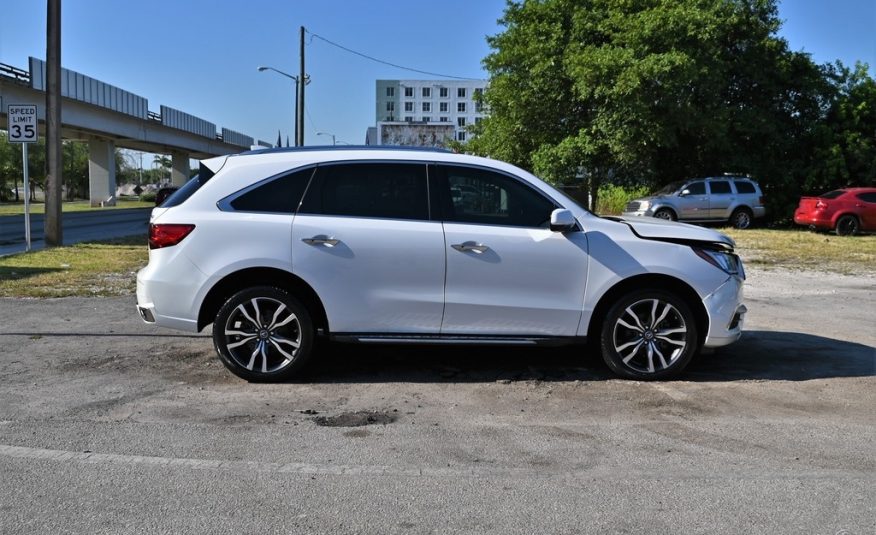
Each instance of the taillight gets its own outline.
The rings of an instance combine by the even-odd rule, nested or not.
[[[759,206],[761,206],[765,205],[765,198],[762,196],[760,196],[759,199]]]
[[[173,246],[181,242],[195,227],[195,225],[187,224],[150,224],[149,231],[149,239],[148,241],[150,249],[155,249]]]

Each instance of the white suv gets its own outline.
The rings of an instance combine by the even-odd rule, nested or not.
[[[666,378],[681,371],[702,347],[724,346],[739,339],[745,307],[741,304],[744,273],[731,238],[713,230],[649,218],[600,218],[577,205],[572,199],[527,172],[503,162],[448,152],[386,148],[318,148],[265,150],[204,160],[199,174],[151,214],[149,264],[137,274],[138,313],[149,323],[196,333],[212,323],[214,345],[223,363],[236,375],[252,381],[279,380],[297,373],[312,355],[316,337],[365,343],[486,344],[520,345],[597,342],[607,366],[621,376],[640,379]]]

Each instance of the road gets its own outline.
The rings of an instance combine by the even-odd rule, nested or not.
[[[62,217],[64,244],[71,244],[85,241],[98,240],[142,234],[146,233],[151,208],[136,208],[134,209],[114,209],[64,213]],[[13,216],[0,216],[0,256],[25,251],[25,227],[23,214]],[[44,214],[31,215],[31,226],[32,248],[37,250],[45,247],[44,238]]]
[[[740,343],[701,357],[680,380],[650,383],[614,379],[598,358],[582,349],[441,349],[326,346],[307,377],[287,384],[247,384],[225,371],[213,353],[209,337],[155,329],[136,319],[134,298],[0,299],[0,524],[1,533],[553,533],[874,533],[876,529],[876,330],[872,329],[872,311],[876,310],[876,278],[750,269],[749,273],[746,332]]]

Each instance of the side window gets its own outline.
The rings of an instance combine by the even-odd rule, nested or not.
[[[455,222],[513,226],[522,227],[548,227],[551,212],[556,208],[555,204],[535,189],[509,176],[486,170],[473,168],[449,166],[440,166],[445,172],[449,197],[445,202],[445,220]]]
[[[734,184],[738,193],[741,194],[754,194],[755,190],[754,186],[751,182],[743,181],[734,181]]]
[[[709,183],[711,192],[712,195],[719,194],[730,194],[732,193],[729,181],[713,181]]]
[[[351,163],[320,166],[299,211],[304,213],[375,218],[429,220],[426,168],[425,164],[403,163]]]
[[[689,191],[690,195],[705,195],[706,193],[705,182],[695,182],[690,184],[685,188]]]
[[[858,199],[865,202],[872,203],[876,203],[876,192],[864,192],[866,193],[861,193],[857,195]]]
[[[298,208],[301,198],[314,171],[313,167],[304,170],[296,171],[280,177],[258,185],[230,202],[231,207],[235,210],[248,212],[295,213]]]

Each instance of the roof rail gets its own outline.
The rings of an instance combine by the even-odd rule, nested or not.
[[[397,151],[427,152],[448,153],[454,152],[447,149],[432,147],[425,147],[382,145],[314,145],[316,146],[292,147],[283,147],[267,148],[260,150],[251,150],[242,152],[237,155],[259,154],[288,153],[307,152],[322,151],[384,151],[388,150]]]

